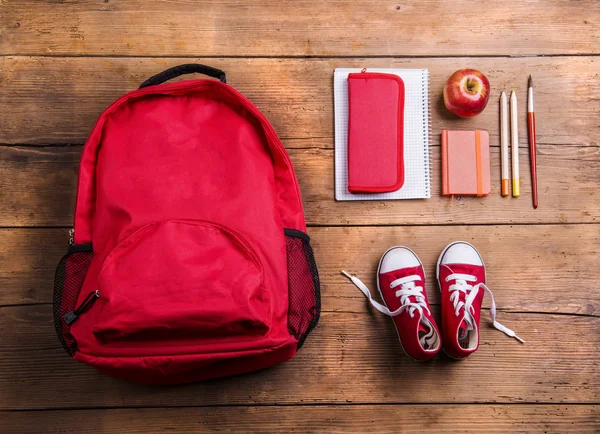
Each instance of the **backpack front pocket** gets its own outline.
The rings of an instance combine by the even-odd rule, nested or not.
[[[137,342],[147,345],[177,345],[196,344],[208,341],[239,341],[255,339],[265,335],[268,330],[270,307],[268,292],[264,289],[263,272],[259,257],[247,240],[240,234],[226,227],[205,221],[179,220],[168,220],[148,224],[127,237],[106,258],[99,277],[99,304],[103,304],[94,327],[94,335],[105,344],[129,344]]]

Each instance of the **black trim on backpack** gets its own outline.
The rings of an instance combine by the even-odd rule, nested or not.
[[[89,244],[73,244],[69,246],[68,250],[68,254],[80,252],[84,252],[93,251],[93,247],[91,243],[87,243]]]
[[[305,232],[292,229],[283,229],[285,234],[288,272],[288,330],[298,341],[298,350],[302,345],[308,336],[318,323],[321,309],[320,288],[320,281],[309,237]]]
[[[285,228],[284,230],[284,234],[288,236],[297,237],[303,238],[305,241],[310,242],[310,238],[308,234],[302,231],[294,229],[289,229]]]

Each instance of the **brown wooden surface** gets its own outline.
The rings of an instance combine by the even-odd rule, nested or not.
[[[600,83],[600,8],[597,1],[494,2],[472,1],[298,1],[76,0],[70,1],[2,0],[0,10],[0,427],[10,433],[163,432],[198,432],[216,430],[239,432],[597,432],[600,425],[600,289]],[[147,387],[116,380],[70,360],[57,341],[52,322],[52,283],[55,265],[64,253],[73,211],[79,155],[96,118],[113,100],[163,69],[185,62],[206,63],[226,70],[229,82],[265,112],[290,154],[301,186],[307,221],[322,280],[323,319],[296,358],[272,369],[227,379],[174,387]],[[334,202],[333,196],[333,70],[337,67],[426,67],[430,71],[432,119],[432,199],[417,201]],[[499,306],[499,320],[517,331],[528,342],[523,346],[492,329],[484,311],[480,351],[461,363],[442,356],[426,364],[415,364],[402,354],[390,320],[368,309],[360,292],[338,273],[344,268],[372,286],[378,257],[392,244],[413,247],[425,264],[433,313],[439,316],[439,295],[433,278],[435,258],[446,244],[459,238],[476,244],[487,263],[488,280]],[[439,131],[443,129],[488,129],[491,138],[492,194],[486,198],[440,198]],[[514,89],[519,97],[522,198],[499,197],[498,115],[497,102],[500,91]],[[493,87],[489,107],[479,116],[462,121],[447,114],[440,96],[444,82],[453,70],[473,66],[487,74]],[[525,110],[526,75],[535,76],[540,209],[531,209]]]
[[[1,330],[15,330],[3,335],[0,353],[0,409],[85,408],[167,406],[318,404],[428,403],[598,403],[600,386],[598,350],[600,346],[600,318],[585,316],[499,312],[502,323],[516,330],[527,343],[523,345],[495,330],[486,314],[482,316],[481,341],[477,356],[457,363],[443,355],[428,363],[415,363],[403,354],[391,322],[381,315],[364,308],[362,312],[323,312],[320,324],[295,358],[274,368],[255,373],[193,385],[157,387],[142,386],[107,377],[86,366],[73,362],[56,342],[51,305],[3,307],[0,311]],[[432,311],[439,318],[439,309],[433,306]]]
[[[409,433],[438,432],[462,434],[466,432],[480,433],[484,432],[503,433],[515,431],[524,432],[541,432],[586,433],[594,432],[600,422],[598,405],[489,405],[465,406],[436,404],[429,405],[306,406],[221,408],[194,408],[134,409],[54,411],[42,411],[28,414],[24,418],[22,413],[10,413],[4,418],[7,426],[21,425],[28,433],[53,434],[64,433],[66,429],[75,431],[80,434],[96,433],[99,426],[105,432],[123,432],[145,434],[169,432],[175,434],[221,431],[240,433],[253,432],[259,425],[261,433],[276,433],[285,432],[345,434],[351,431],[387,433]]]
[[[489,265],[487,275],[488,286],[495,290],[495,296],[501,310],[535,313],[539,312],[600,316],[600,293],[597,289],[597,266],[600,253],[600,231],[590,232],[588,225],[574,224],[559,225],[429,226],[359,227],[310,227],[309,232],[317,260],[322,287],[323,310],[329,312],[344,312],[365,313],[365,303],[362,294],[339,274],[342,269],[357,275],[371,287],[375,287],[375,271],[382,251],[393,245],[400,244],[412,246],[426,266],[428,295],[432,304],[439,304],[438,288],[435,279],[435,263],[441,250],[451,241],[461,239],[476,244]],[[0,272],[0,306],[47,303],[52,303],[51,284],[58,261],[64,254],[68,238],[67,229],[17,229],[0,229],[0,257],[4,258]],[[519,270],[515,281],[506,278],[513,270]],[[573,286],[573,275],[577,276],[578,284]]]
[[[388,225],[443,224],[487,224],[594,223],[600,221],[600,198],[599,179],[600,147],[549,145],[540,147],[537,158],[540,205],[536,211],[531,207],[528,171],[529,159],[527,150],[522,149],[520,156],[522,170],[521,199],[500,197],[500,165],[498,148],[491,149],[492,175],[492,194],[484,199],[468,197],[450,200],[441,196],[441,167],[439,147],[432,147],[432,198],[428,200],[334,202],[333,150],[317,148],[295,148],[291,145],[288,150],[300,184],[308,225]],[[81,150],[77,147],[0,147],[0,173],[4,180],[0,193],[0,199],[4,205],[0,210],[0,223],[4,226],[71,226],[78,167]]]
[[[492,146],[499,146],[498,98],[502,90],[515,90],[520,102],[519,108],[521,127],[526,125],[526,92],[527,74],[534,73],[537,86],[535,95],[537,112],[538,144],[600,146],[600,131],[596,114],[600,111],[600,88],[598,84],[600,61],[597,56],[498,58],[351,58],[316,59],[181,58],[47,57],[9,56],[0,58],[0,105],[12,108],[3,112],[0,121],[0,143],[59,144],[83,144],[98,116],[112,101],[126,92],[135,89],[147,78],[166,68],[188,62],[208,63],[227,71],[229,83],[244,94],[264,112],[282,139],[301,139],[288,145],[302,148],[316,146],[333,148],[333,69],[337,67],[359,67],[366,64],[372,67],[429,68],[430,74],[433,144],[438,146],[440,129],[485,127],[490,133]],[[443,85],[451,73],[466,65],[485,71],[492,85],[489,108],[475,118],[459,121],[445,110],[441,96]],[[520,134],[521,146],[527,147],[526,134]],[[560,104],[556,103],[559,88],[560,92]]]
[[[58,9],[55,1],[20,0],[2,0],[5,27],[0,42],[0,52],[8,54],[89,55],[196,55],[265,56],[436,55],[465,54],[469,55],[502,54],[506,55],[571,54],[599,53],[600,39],[597,30],[600,12],[594,0],[567,2],[556,0],[533,3],[511,0],[491,4],[473,0],[446,2],[435,0],[404,2],[384,0],[339,1],[267,1],[244,2],[113,0],[71,0]]]

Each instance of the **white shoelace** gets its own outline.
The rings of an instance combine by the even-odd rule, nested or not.
[[[467,332],[475,329],[474,309],[472,305],[479,293],[483,288],[491,298],[491,303],[490,314],[494,327],[508,336],[513,337],[522,343],[526,343],[515,332],[496,321],[496,306],[492,291],[483,283],[479,283],[473,286],[467,282],[473,283],[477,281],[477,277],[467,274],[454,273],[445,278],[446,282],[454,280],[455,284],[450,285],[449,289],[450,293],[450,301],[454,303],[455,315],[458,317],[460,313],[460,309],[464,307],[464,320],[467,325]],[[459,293],[465,293],[465,301],[460,301]]]
[[[380,312],[388,316],[393,317],[400,315],[403,312],[408,310],[410,317],[414,319],[414,312],[418,311],[422,320],[424,317],[424,310],[431,315],[430,311],[425,302],[422,286],[417,286],[415,282],[421,281],[421,277],[417,275],[408,276],[392,281],[389,288],[393,289],[401,286],[394,294],[400,299],[401,305],[397,310],[390,311],[388,307],[374,300],[368,287],[359,279],[342,270],[341,273],[352,281],[357,288],[363,293],[373,307]],[[426,344],[427,347],[431,347],[438,337],[434,335],[435,331],[433,327],[429,325],[429,332],[420,338],[422,344]],[[411,302],[409,297],[414,297],[416,302]]]

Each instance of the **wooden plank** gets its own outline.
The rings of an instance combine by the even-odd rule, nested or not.
[[[52,149],[47,147],[41,149],[0,147],[0,174],[2,181],[0,192],[0,201],[3,205],[0,209],[0,226],[20,226],[27,222],[31,225],[63,225],[72,226],[72,216],[74,208],[78,169],[81,147]]]
[[[459,239],[471,242],[479,248],[487,265],[487,283],[495,292],[496,301],[500,309],[521,312],[571,313],[600,316],[600,293],[597,289],[600,273],[597,263],[600,252],[600,231],[597,225],[537,225],[533,226],[472,226],[338,227],[313,227],[309,229],[322,284],[322,307],[323,311],[364,313],[367,309],[363,295],[340,274],[342,268],[358,276],[371,288],[375,288],[375,274],[380,255],[391,246],[401,244],[414,248],[426,267],[427,290],[431,304],[440,304],[434,268],[439,253],[447,243]],[[4,305],[52,302],[52,288],[55,268],[61,256],[66,253],[67,229],[0,229],[0,256],[2,263],[0,270],[0,306]],[[572,284],[576,275],[577,285]]]
[[[0,256],[2,263],[0,270],[0,305],[28,304],[33,303],[52,303],[54,276],[56,268],[61,257],[67,253],[68,238],[68,229],[0,229]]]
[[[172,408],[48,411],[0,413],[0,419],[10,432],[50,434],[118,433],[178,433],[182,434],[221,431],[240,433],[256,432],[267,433],[295,432],[308,433],[362,433],[366,432],[389,433],[413,433],[430,432],[461,433],[468,432],[503,433],[510,432],[518,428],[530,432],[561,433],[588,433],[594,431],[600,423],[600,407],[596,405],[436,405],[399,405],[301,406],[284,407],[278,406],[189,408]]]
[[[600,271],[596,265],[600,254],[600,225],[545,225],[541,226],[477,226],[361,227],[332,227],[310,228],[309,232],[319,268],[324,298],[323,309],[362,312],[366,309],[366,302],[361,292],[339,273],[341,269],[356,275],[371,288],[376,288],[375,278],[380,257],[390,247],[396,245],[406,245],[418,254],[425,267],[429,300],[433,305],[440,302],[435,268],[439,254],[448,243],[458,240],[463,240],[474,244],[480,252],[486,264],[487,284],[494,291],[496,302],[501,309],[522,312],[555,312],[600,315],[600,293],[597,289],[597,283],[600,279]],[[563,288],[570,288],[567,295]],[[572,284],[575,277],[578,284]]]
[[[540,204],[538,209],[533,209],[531,202],[531,188],[529,174],[529,151],[522,148],[520,153],[521,181],[521,198],[505,198],[500,196],[500,157],[498,148],[491,149],[491,194],[484,198],[465,197],[452,199],[441,196],[441,168],[440,147],[434,147],[431,151],[431,198],[427,200],[369,201],[333,202],[334,192],[334,159],[332,150],[289,150],[300,185],[307,220],[310,224],[329,225],[428,224],[553,223],[600,222],[600,148],[584,147],[567,147],[550,145],[538,148],[537,165]]]
[[[440,129],[487,129],[490,133],[492,146],[498,146],[498,99],[501,91],[515,89],[520,102],[521,125],[525,126],[526,76],[533,73],[536,86],[537,143],[567,145],[600,146],[600,131],[597,120],[600,109],[600,87],[596,84],[600,71],[600,61],[595,57],[473,58],[353,59],[227,59],[95,58],[0,57],[0,107],[11,107],[0,116],[0,143],[19,144],[82,144],[102,111],[114,100],[126,92],[137,88],[143,80],[169,67],[186,62],[207,63],[225,70],[228,74],[228,82],[243,93],[265,113],[280,136],[285,139],[296,138],[306,140],[290,143],[300,147],[321,146],[329,148],[333,147],[333,69],[339,67],[377,67],[428,68],[430,72],[433,144],[438,146]],[[466,121],[449,115],[443,104],[440,90],[452,72],[463,67],[474,67],[486,73],[491,81],[492,89],[489,106],[482,114]],[[520,137],[522,146],[526,146],[527,135],[523,126]]]
[[[320,323],[295,358],[276,367],[251,374],[186,386],[168,387],[141,386],[107,377],[84,365],[71,361],[62,349],[54,333],[51,305],[1,307],[0,310],[0,343],[0,409],[146,406],[223,405],[361,403],[520,403],[598,403],[600,384],[600,362],[598,358],[600,318],[563,315],[502,313],[502,323],[518,331],[527,343],[521,344],[492,328],[486,318],[481,324],[481,347],[478,352],[466,360],[457,362],[441,356],[428,363],[415,363],[403,354],[390,319],[380,314],[323,313]]]
[[[446,198],[441,196],[441,178],[439,146],[432,149],[432,198],[428,200],[334,202],[333,151],[326,149],[289,149],[301,189],[307,221],[310,225],[449,224],[563,223],[591,223],[600,221],[600,147],[568,147],[547,145],[538,150],[538,167],[540,206],[536,211],[531,206],[528,151],[521,150],[521,197],[517,199],[500,197],[500,176],[498,148],[491,150],[492,172],[492,194],[486,198]],[[50,147],[42,148],[0,147],[0,174],[5,181],[0,189],[0,226],[70,226],[72,222],[80,147]]]
[[[504,1],[493,6],[481,1],[456,1],[440,3],[434,0],[407,3],[388,0],[336,1],[280,1],[275,3],[264,0],[250,2],[172,1],[154,1],[132,0],[125,2],[106,0],[102,3],[80,0],[66,3],[4,0],[2,4],[2,37],[0,41],[0,54],[143,55],[271,56],[392,55],[472,55],[575,54],[599,52],[600,36],[597,26],[600,16],[596,3],[592,0],[573,2],[549,1],[539,6],[514,0]]]

